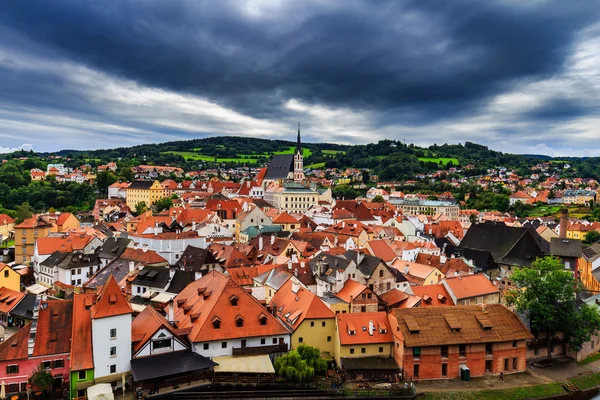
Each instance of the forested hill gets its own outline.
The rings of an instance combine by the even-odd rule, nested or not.
[[[578,176],[600,179],[600,158],[569,158],[563,157],[559,160],[540,155],[521,155],[504,153],[492,150],[485,146],[473,143],[433,145],[426,148],[391,140],[383,140],[376,143],[361,145],[341,145],[329,143],[302,143],[306,168],[344,168],[348,167],[369,168],[379,175],[381,180],[413,179],[416,175],[450,167],[471,164],[475,167],[468,171],[468,175],[479,175],[487,169],[501,166],[511,169],[524,176],[530,174],[530,167],[540,162],[569,163],[573,172],[577,172]],[[67,163],[71,166],[78,166],[88,162],[92,167],[114,161],[134,165],[139,164],[176,165],[188,170],[218,166],[258,166],[266,164],[274,155],[293,152],[296,142],[290,141],[261,139],[257,138],[220,136],[207,138],[135,146],[131,147],[87,151],[65,150],[54,153],[38,154],[42,156],[56,155],[71,159]],[[4,156],[9,158],[31,156],[31,153],[17,152]]]

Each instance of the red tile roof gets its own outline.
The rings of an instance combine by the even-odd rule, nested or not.
[[[38,254],[43,255],[48,255],[54,253],[55,251],[68,252],[83,250],[87,244],[93,240],[94,236],[83,234],[68,234],[66,233],[61,236],[53,236],[41,238],[38,238],[36,242],[37,246]]]
[[[393,261],[396,257],[396,255],[389,245],[388,245],[386,241],[382,240],[373,240],[368,242],[368,246],[370,247],[372,255],[381,258],[385,262],[389,262]]]
[[[336,315],[339,336],[341,345],[367,344],[384,343],[389,343],[393,342],[392,334],[390,328],[386,312],[367,312],[365,313],[349,313]],[[370,330],[371,322],[374,329]]]
[[[335,318],[335,314],[331,310],[320,298],[308,290],[296,285],[289,279],[276,293],[271,300],[269,304],[270,308],[276,310],[278,317],[294,330],[306,319],[322,319]]]
[[[432,284],[434,285],[414,286],[412,288],[414,295],[421,297],[423,299],[420,306],[422,307],[437,306],[454,306],[453,301],[443,284]]]
[[[6,314],[10,312],[25,296],[26,294],[12,290],[5,287],[0,287],[0,312]]]
[[[142,348],[161,327],[163,327],[170,331],[173,335],[177,336],[175,330],[171,324],[152,307],[147,307],[132,321],[132,338],[135,338],[133,345],[134,352],[136,352]]]
[[[483,274],[477,274],[471,275],[449,278],[446,278],[446,283],[457,299],[462,299],[491,294],[496,293],[500,293],[499,289]]]
[[[367,287],[366,285],[363,285],[349,278],[345,283],[343,288],[335,295],[345,302],[350,303],[356,299]]]
[[[13,335],[4,341],[0,343],[0,360],[5,361],[24,359],[28,359],[28,339],[29,339],[31,323],[30,322]]]
[[[6,225],[15,223],[15,220],[6,214],[0,214],[0,225]]]
[[[71,371],[76,371],[90,369],[94,368],[92,345],[92,321],[90,309],[94,302],[96,295],[92,293],[85,294],[75,293],[73,299],[73,303],[72,340],[70,358]]]
[[[128,246],[119,258],[124,259],[128,261],[132,261],[142,263],[146,265],[159,264],[168,264],[168,261],[153,250],[149,250],[130,248]]]
[[[129,303],[119,288],[112,274],[100,291],[96,302],[91,309],[91,315],[93,319],[109,317],[126,314],[131,314],[133,311]]]
[[[175,311],[175,318],[179,328],[186,328],[191,327],[188,337],[191,342],[202,342],[228,339],[289,334],[288,330],[273,316],[251,295],[227,276],[216,271],[211,271],[200,279],[191,283],[174,299]],[[235,323],[238,318],[243,319],[243,326],[239,327]],[[266,319],[266,324],[261,325],[261,318]],[[234,297],[237,301],[237,305],[231,304]],[[214,327],[217,320],[220,324],[218,328]]]
[[[39,310],[33,357],[56,354],[70,353],[73,315],[73,300],[49,300],[42,303]]]
[[[286,212],[281,212],[273,222],[275,224],[294,224],[299,222],[299,221]]]

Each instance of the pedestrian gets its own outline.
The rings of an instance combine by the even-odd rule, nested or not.
[[[504,382],[504,376],[503,372],[500,372],[499,378],[499,382]]]

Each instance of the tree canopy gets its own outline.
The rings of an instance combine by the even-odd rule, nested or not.
[[[300,345],[298,348],[289,352],[275,361],[275,371],[281,376],[287,379],[302,381],[310,379],[317,373],[322,373],[326,371],[327,367],[327,363],[324,359],[320,358],[320,352],[317,348],[306,345]]]
[[[530,268],[519,268],[512,273],[511,279],[516,288],[510,291],[507,295],[508,304],[515,305],[518,312],[523,313],[529,318],[531,330],[539,332],[547,332],[548,359],[552,356],[551,348],[552,344],[552,338],[559,332],[563,332],[568,340],[571,347],[577,349],[600,329],[600,315],[598,309],[585,304],[578,306],[576,302],[576,295],[575,291],[576,281],[571,271],[566,269],[559,258],[551,257],[543,257],[533,262]]]

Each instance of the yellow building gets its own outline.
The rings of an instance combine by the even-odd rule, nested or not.
[[[20,292],[20,275],[6,264],[0,263],[0,288],[4,287],[17,292]]]
[[[387,316],[385,312],[367,312],[365,313],[349,313],[336,315],[336,328],[334,358],[338,366],[353,380],[359,377],[372,378],[379,373],[393,374],[398,368],[393,359],[393,337],[391,333]],[[376,371],[369,372],[370,366],[376,364],[384,367]]]
[[[274,208],[290,213],[305,213],[310,207],[318,205],[319,199],[319,193],[311,188],[299,183],[289,183],[289,182],[282,185],[277,184],[273,184],[265,189],[264,199],[268,202],[273,205]]]
[[[303,343],[317,348],[322,352],[333,356],[335,339],[335,315],[320,298],[308,290],[295,283],[290,278],[275,294],[269,303],[270,308],[276,311],[276,317],[292,331],[291,346],[292,350]]]
[[[566,236],[569,240],[570,239],[584,240],[587,233],[591,230],[592,230],[591,225],[586,225],[578,223],[573,223],[575,224],[572,224],[567,227]]]
[[[38,238],[43,238],[47,236],[52,232],[62,232],[73,229],[79,228],[79,221],[72,213],[56,213],[49,214],[39,214],[32,217],[15,226],[15,261],[18,263],[27,263],[31,261],[34,253],[35,243]]]
[[[13,237],[14,234],[15,220],[6,214],[0,214],[0,241],[4,241],[8,239]]]
[[[126,193],[126,204],[131,210],[135,210],[138,203],[144,202],[149,207],[157,201],[165,197],[166,192],[158,180],[152,181],[134,181],[125,189]]]

